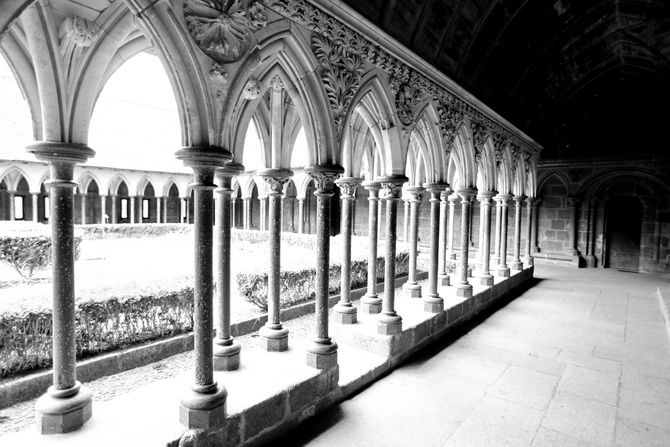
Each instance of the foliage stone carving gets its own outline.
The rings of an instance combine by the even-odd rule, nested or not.
[[[421,93],[408,84],[399,82],[396,78],[392,78],[391,83],[391,88],[395,96],[395,105],[400,122],[406,126],[412,123],[417,105],[421,98]]]
[[[315,33],[312,39],[312,48],[321,68],[320,73],[333,113],[334,120],[337,128],[338,140],[342,133],[343,122],[352,100],[359,87],[364,71],[363,60],[357,55],[348,53],[343,46],[333,42],[319,34]]]
[[[216,62],[221,63],[230,63],[235,62],[243,58],[249,49],[252,32],[267,25],[267,18],[264,13],[264,6],[256,1],[250,2],[246,8],[240,0],[187,0],[184,6],[184,14],[187,26],[192,37],[201,50]]]

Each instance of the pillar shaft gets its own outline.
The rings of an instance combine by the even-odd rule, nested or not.
[[[537,233],[538,229],[538,208],[540,199],[536,198],[532,205],[532,218],[531,241],[531,249],[533,253],[539,252]]]
[[[429,312],[438,313],[444,310],[443,300],[439,295],[437,290],[438,284],[438,270],[440,242],[440,233],[441,229],[440,220],[440,209],[441,203],[440,198],[441,194],[448,186],[447,184],[437,183],[423,185],[431,194],[430,205],[430,253],[429,268],[428,293],[424,300],[424,310]]]
[[[38,203],[39,193],[31,193],[32,199],[32,219],[35,223],[39,221],[38,210],[39,212]]]
[[[340,179],[335,182],[340,189],[342,203],[341,218],[342,251],[340,299],[334,310],[334,317],[336,322],[347,324],[352,324],[357,322],[357,309],[351,304],[351,243],[353,227],[353,210],[355,203],[355,194],[357,186],[361,183],[361,179],[357,178],[346,177]]]
[[[305,215],[304,211],[304,207],[305,199],[303,198],[299,198],[298,201],[298,233],[303,234],[304,234]]]
[[[369,211],[368,215],[369,243],[367,278],[367,292],[361,300],[361,310],[366,313],[375,314],[380,312],[382,300],[378,296],[376,291],[377,277],[377,256],[378,234],[378,212],[379,192],[382,186],[377,182],[369,181],[362,184],[368,192],[368,205]]]
[[[407,242],[410,241],[411,235],[411,229],[412,223],[411,198],[409,199],[402,199],[404,204],[403,217],[403,241]]]
[[[133,224],[135,223],[135,197],[133,196],[131,196],[129,201],[130,207],[130,223]],[[187,205],[187,212],[188,210],[188,203]]]
[[[533,214],[534,209],[533,206],[535,199],[531,197],[526,199],[527,207],[526,205],[527,215],[527,223],[526,246],[526,255],[525,260],[526,264],[530,266],[533,265],[532,248],[532,236]]]
[[[501,220],[500,231],[500,257],[498,265],[498,275],[504,277],[508,277],[510,273],[510,270],[507,265],[507,250],[508,228],[508,211],[509,201],[511,200],[512,196],[508,194],[504,195],[499,195]]]
[[[468,282],[469,243],[470,223],[470,214],[471,202],[476,194],[476,190],[471,188],[464,188],[457,191],[461,199],[461,251],[459,263],[459,283],[457,286],[457,296],[469,297],[472,296],[472,286]]]
[[[87,224],[87,196],[85,192],[81,192],[81,224],[83,225]]]
[[[161,201],[162,203],[161,197],[156,197],[156,223],[161,223]]]
[[[449,202],[449,210],[448,227],[447,231],[448,235],[448,247],[449,259],[456,260],[456,254],[454,250],[454,226],[455,210],[456,202],[458,199],[458,195],[451,195],[448,200]]]
[[[444,279],[448,278],[447,253],[447,238],[448,216],[449,205],[448,204],[448,198],[450,189],[447,189],[440,194],[441,201],[440,204],[439,244],[439,276],[442,281],[442,285],[450,285],[448,283],[444,284]]]
[[[482,272],[480,276],[480,280],[482,285],[492,286],[494,282],[493,277],[490,273],[491,223],[491,214],[492,198],[495,193],[493,192],[484,192],[479,196],[480,204],[480,212],[481,220],[480,225],[482,226],[481,239],[480,243],[482,247]]]
[[[421,297],[421,287],[417,282],[418,235],[419,217],[419,212],[422,195],[424,188],[419,186],[412,186],[404,188],[409,196],[409,200],[405,203],[409,202],[409,261],[408,280],[403,286],[409,297]]]
[[[101,202],[101,221],[102,225],[107,223],[107,219],[108,217],[106,213],[106,198],[105,194],[100,196]]]
[[[15,206],[15,195],[13,191],[8,191],[7,195],[9,200],[9,220],[14,222],[16,213]]]
[[[514,242],[513,261],[511,267],[514,270],[523,270],[523,265],[520,258],[521,254],[521,222],[523,207],[524,196],[515,196],[513,199],[515,203],[515,217],[514,238]]]
[[[579,252],[577,248],[577,230],[578,226],[577,217],[577,206],[580,201],[576,198],[570,197],[566,199],[570,214],[570,220],[569,243],[569,251],[572,256],[579,256]]]
[[[502,220],[502,202],[500,198],[496,196],[495,200],[496,206],[496,215],[495,238],[494,251],[493,264],[497,266],[500,264],[500,246],[501,242]]]

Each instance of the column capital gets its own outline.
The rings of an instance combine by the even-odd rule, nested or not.
[[[244,167],[242,164],[229,162],[223,167],[217,169],[215,174],[216,182],[220,187],[226,189],[230,189],[232,182],[232,178],[237,176],[244,172]]]
[[[424,183],[423,185],[424,189],[428,191],[432,194],[440,194],[444,192],[448,189],[450,185],[447,183],[437,182],[433,182],[435,183]]]
[[[510,194],[499,194],[494,197],[494,199],[502,205],[508,205],[510,200],[514,197]]]
[[[580,199],[576,197],[566,197],[566,203],[568,206],[569,207],[574,207],[578,205],[580,201]]]
[[[489,200],[493,198],[497,193],[498,195],[497,191],[486,191],[484,192],[479,192],[477,196],[477,199],[481,201],[485,200]]]
[[[537,200],[535,197],[527,197],[526,200],[527,205],[529,206],[533,206]]]
[[[472,200],[477,194],[477,189],[473,188],[461,188],[456,191],[463,201],[468,202]]]
[[[381,185],[379,182],[375,181],[365,181],[361,184],[366,190],[371,191],[377,191],[381,190]]]
[[[402,186],[405,183],[409,180],[406,176],[402,175],[394,174],[396,175],[390,175],[379,177],[378,180],[381,186],[385,193],[385,199],[391,200],[400,198]]]
[[[354,199],[356,190],[358,185],[362,183],[362,179],[357,177],[342,177],[334,181],[341,191],[341,199]]]
[[[182,160],[184,165],[193,168],[199,167],[204,168],[216,169],[224,166],[227,162],[232,160],[232,154],[225,149],[219,146],[188,146],[180,149],[175,152],[176,159]]]
[[[43,141],[30,144],[25,147],[27,151],[34,154],[37,159],[49,162],[59,162],[72,164],[83,163],[90,158],[95,156],[95,152],[89,147],[83,144],[70,143],[50,141]]]
[[[403,189],[408,193],[410,198],[409,201],[412,202],[419,202],[421,199],[421,194],[426,190],[421,186],[416,185],[412,185],[410,186],[405,186]]]
[[[451,188],[449,184],[447,184],[447,187],[441,192],[440,197],[442,201],[447,201],[452,193],[453,193],[453,189]]]
[[[340,175],[344,173],[344,168],[338,165],[309,165],[303,170],[312,178],[315,183],[316,189],[316,193],[331,193],[336,179],[340,177]]]
[[[267,195],[279,195],[283,194],[283,187],[293,175],[293,171],[289,169],[279,168],[266,168],[258,171],[257,174],[263,178],[269,190]]]
[[[522,202],[525,201],[526,197],[527,196],[521,195],[517,195],[519,196],[514,196],[513,199],[516,203],[516,206],[521,206]]]

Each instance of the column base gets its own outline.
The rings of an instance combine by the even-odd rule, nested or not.
[[[523,261],[527,266],[532,266],[534,265],[534,261],[532,257],[525,257]]]
[[[442,298],[437,294],[430,294],[423,299],[424,303],[424,311],[434,313],[441,313],[444,309],[444,302]]]
[[[515,261],[510,265],[511,270],[519,271],[523,270],[523,263],[520,261]]]
[[[503,267],[498,267],[496,274],[501,277],[510,277],[510,269],[506,266],[501,266]]]
[[[238,369],[240,364],[240,356],[241,346],[231,338],[227,340],[215,339],[213,349],[213,362],[214,370],[219,371],[230,371]]]
[[[460,284],[456,286],[456,296],[459,297],[468,298],[472,297],[473,293],[473,289],[472,285],[468,284]]]
[[[450,286],[450,276],[447,274],[442,274],[438,275],[438,286]]]
[[[402,318],[394,312],[394,315],[383,314],[385,313],[380,314],[378,318],[378,333],[382,335],[393,335],[398,334],[402,332]]]
[[[589,255],[585,256],[585,264],[587,268],[595,268],[596,264],[596,258],[592,255]],[[533,264],[528,264],[531,265]]]
[[[311,346],[307,350],[307,365],[313,368],[324,370],[331,369],[337,365],[337,343],[334,342],[329,338],[325,340],[317,340],[313,341]]]
[[[180,403],[179,416],[180,423],[190,429],[214,429],[223,427],[226,420],[226,409],[227,393],[226,389],[215,382],[211,385],[202,387],[194,386],[195,389],[199,388],[203,391],[197,391],[193,389],[189,389],[182,395]]]
[[[353,324],[357,323],[357,308],[350,303],[348,305],[339,303],[334,306],[333,311],[333,317],[335,322],[342,324]]]
[[[451,260],[455,260],[457,259],[457,255],[456,252],[449,252],[448,254],[448,258]]]
[[[485,275],[481,275],[480,278],[480,284],[486,286],[490,286],[494,285],[494,279],[493,275],[487,274]]]
[[[419,285],[415,282],[411,282],[407,281],[403,286],[403,290],[405,290],[407,296],[413,298],[419,298],[423,295],[422,294],[421,286]]]
[[[360,301],[360,308],[361,312],[368,314],[380,314],[382,307],[382,299],[376,294],[370,295],[366,294]]]
[[[55,390],[53,386],[50,386],[46,394],[42,395],[36,402],[35,406],[36,416],[36,425],[40,434],[60,434],[73,431],[83,426],[92,417],[92,393],[88,388],[83,386],[77,381],[74,387],[66,390]]]
[[[280,352],[288,350],[288,329],[282,328],[275,329],[264,325],[259,331],[259,347],[267,351],[274,352]]]

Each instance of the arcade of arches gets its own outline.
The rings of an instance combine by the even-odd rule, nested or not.
[[[661,157],[632,163],[627,159],[542,159],[542,146],[460,86],[459,70],[450,71],[416,57],[417,48],[404,46],[376,26],[370,12],[321,0],[170,1],[124,0],[91,2],[11,0],[0,4],[0,48],[29,106],[34,142],[26,142],[30,158],[0,160],[0,219],[49,223],[62,243],[55,246],[54,268],[63,283],[54,295],[54,384],[38,403],[37,420],[42,433],[69,431],[82,426],[91,415],[91,393],[76,380],[74,352],[74,310],[71,228],[74,224],[195,223],[195,379],[181,401],[180,421],[189,428],[217,428],[225,417],[226,389],[214,380],[214,370],[230,368],[238,354],[225,316],[231,290],[212,291],[213,278],[231,284],[225,269],[214,273],[211,260],[216,256],[223,266],[230,264],[230,227],[268,231],[273,256],[269,268],[269,321],[260,331],[261,346],[268,351],[285,351],[289,338],[279,319],[278,292],[280,232],[317,234],[316,336],[307,351],[308,365],[326,372],[337,366],[337,344],[329,337],[327,311],[328,234],[359,235],[386,241],[386,275],[383,298],[373,290],[362,301],[360,312],[378,314],[378,333],[392,335],[402,332],[402,318],[395,312],[393,299],[395,238],[411,244],[408,292],[422,294],[416,281],[417,245],[427,256],[429,287],[423,293],[424,311],[437,314],[445,309],[437,288],[450,285],[459,297],[471,297],[474,283],[486,285],[533,265],[534,260],[594,268],[606,267],[657,274],[667,272],[670,253],[668,161]],[[128,59],[147,51],[159,59],[170,82],[177,105],[181,138],[171,146],[188,171],[181,172],[97,166],[89,139],[94,107],[104,85]],[[355,321],[355,309],[344,293],[334,317],[341,324]],[[212,340],[212,299],[221,300],[221,321]],[[456,260],[458,280],[448,285],[447,260]],[[223,248],[215,251],[214,234]]]

